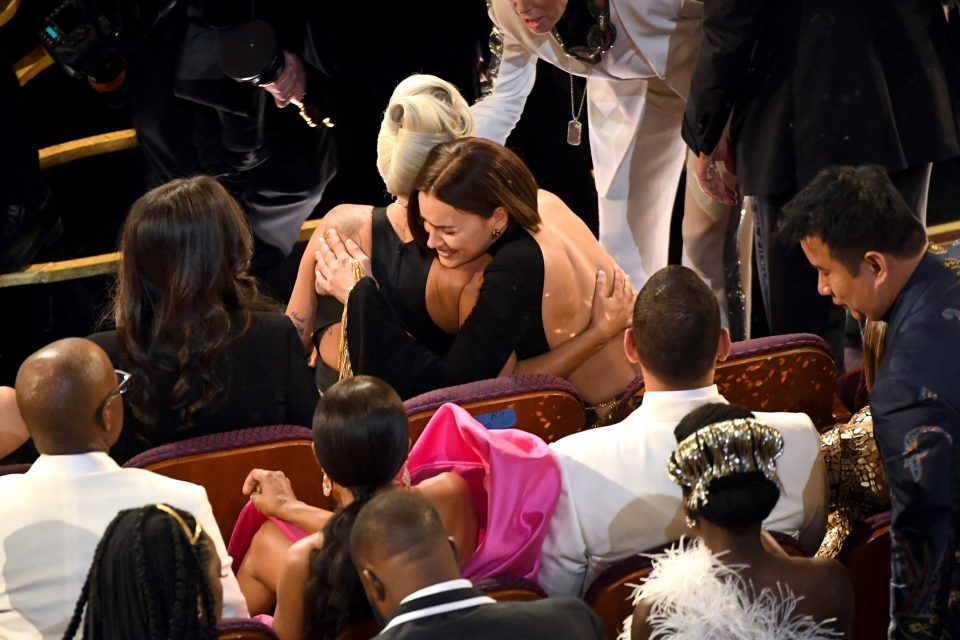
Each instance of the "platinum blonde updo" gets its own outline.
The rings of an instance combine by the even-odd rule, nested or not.
[[[454,85],[435,76],[416,74],[402,81],[394,91],[384,115],[377,141],[377,166],[388,192],[394,195],[409,195],[412,183],[422,167],[430,150],[438,144],[474,134],[475,126],[469,106]]]

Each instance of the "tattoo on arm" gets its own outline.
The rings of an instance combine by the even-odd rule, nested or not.
[[[303,339],[305,334],[306,328],[306,324],[305,320],[298,315],[295,311],[290,311],[288,315],[293,323],[300,338]]]

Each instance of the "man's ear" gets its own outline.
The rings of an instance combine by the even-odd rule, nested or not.
[[[384,585],[377,575],[370,568],[364,568],[359,574],[362,584],[369,598],[377,609],[381,609],[378,605],[382,605],[386,598],[386,590]]]
[[[104,404],[101,413],[101,427],[107,435],[108,440],[112,440],[111,445],[115,442],[123,423],[124,414],[123,401],[121,395],[114,395]]]
[[[722,362],[726,360],[731,352],[732,342],[729,331],[726,327],[721,327],[721,330],[718,342],[717,351],[717,356],[716,358],[717,362]]]
[[[889,276],[889,265],[886,256],[882,253],[875,251],[867,251],[863,257],[864,264],[860,268],[866,268],[874,276],[876,286],[884,284]]]
[[[447,539],[452,551],[454,558],[459,566],[459,547],[454,537],[450,536]]]
[[[639,354],[635,342],[635,338],[633,328],[630,327],[625,330],[623,341],[623,347],[627,360],[632,364],[639,364]]]

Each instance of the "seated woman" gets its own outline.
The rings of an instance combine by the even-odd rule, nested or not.
[[[286,311],[299,331],[305,351],[313,350],[315,340],[320,356],[317,362],[317,382],[325,388],[337,380],[342,305],[328,296],[318,296],[315,287],[316,258],[328,230],[334,229],[355,243],[372,261],[372,274],[399,308],[411,331],[435,349],[446,350],[458,328],[458,308],[461,291],[473,275],[489,261],[488,255],[453,269],[442,268],[433,255],[413,243],[406,219],[406,209],[412,183],[430,150],[437,144],[473,134],[474,124],[469,106],[453,85],[435,76],[415,75],[402,81],[393,92],[384,115],[377,141],[377,165],[387,190],[395,202],[385,207],[351,204],[339,204],[327,213],[311,237],[301,259],[297,277]]]
[[[636,375],[623,352],[622,339],[634,298],[632,286],[585,226],[556,196],[537,189],[535,180],[521,160],[508,149],[483,139],[467,138],[434,146],[413,185],[406,215],[409,229],[418,244],[432,253],[443,268],[458,268],[488,254],[492,260],[470,282],[459,303],[459,330],[447,349],[438,350],[411,332],[388,291],[372,277],[355,278],[356,266],[369,275],[371,262],[355,243],[342,243],[337,235],[328,233],[318,262],[317,288],[349,303],[347,312],[349,357],[354,371],[384,378],[405,398],[437,388],[498,376],[534,372],[569,378],[589,404],[612,400]]]
[[[82,637],[88,640],[126,640],[132,638],[175,638],[187,640],[216,640],[222,604],[221,565],[213,543],[190,513],[162,504],[120,511],[104,531],[74,613],[63,638],[71,640],[82,626]]]
[[[820,435],[822,450],[830,486],[829,512],[826,533],[816,556],[836,558],[857,521],[890,509],[890,495],[884,467],[873,434],[873,423],[869,404],[855,413],[847,423],[838,425]],[[864,375],[867,391],[871,390],[883,355],[887,322],[867,320],[863,330]]]
[[[685,499],[682,507],[699,538],[688,548],[679,547],[653,557],[652,575],[634,592],[635,614],[626,620],[621,640],[666,637],[810,640],[850,636],[852,619],[852,588],[846,570],[836,560],[789,557],[774,543],[761,536],[761,523],[774,507],[780,494],[775,461],[783,452],[783,440],[778,431],[755,420],[752,413],[737,405],[709,404],[694,410],[681,420],[674,431],[679,444],[666,465],[673,481],[681,486]]]
[[[125,422],[123,433],[110,454],[120,462],[152,446],[199,435],[272,424],[308,425],[318,395],[292,323],[261,296],[248,270],[252,253],[252,236],[241,207],[216,180],[204,176],[170,182],[148,192],[132,205],[120,237],[121,262],[112,302],[112,316],[117,329],[89,336],[108,353],[115,366],[132,374],[125,398]]]
[[[457,406],[445,404],[427,427],[408,457],[409,440],[407,419],[400,398],[383,381],[361,375],[335,383],[319,401],[314,419],[314,449],[324,473],[324,493],[337,497],[341,508],[333,513],[300,503],[282,472],[252,471],[243,488],[252,501],[242,513],[228,547],[251,613],[268,612],[276,602],[273,626],[280,638],[333,638],[347,626],[373,617],[360,582],[348,555],[350,528],[361,507],[376,494],[401,485],[423,494],[436,508],[449,535],[456,541],[463,576],[474,579],[506,574],[534,577],[539,567],[539,551],[560,492],[560,470],[549,448],[535,436],[514,430],[488,431]],[[262,523],[266,515],[270,520],[251,537],[251,530]],[[494,466],[503,477],[489,474]]]

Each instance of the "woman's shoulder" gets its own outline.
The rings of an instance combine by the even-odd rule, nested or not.
[[[336,228],[343,235],[359,242],[361,232],[370,225],[375,207],[371,205],[353,204],[340,204],[329,210],[319,221],[311,237],[311,243],[317,243],[325,231],[330,228]]]
[[[426,479],[416,485],[416,490],[431,502],[471,502],[471,496],[468,483],[460,475],[450,472],[444,472]]]

